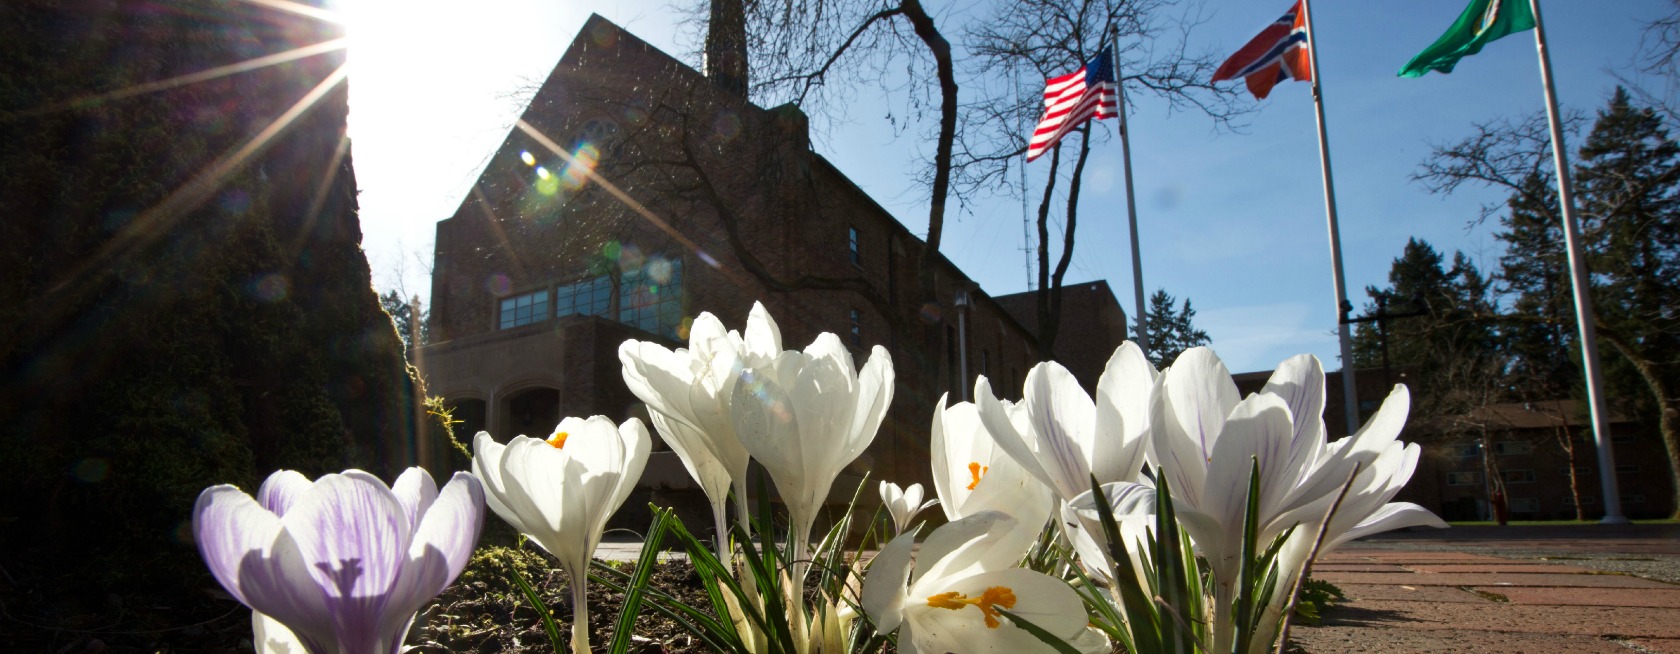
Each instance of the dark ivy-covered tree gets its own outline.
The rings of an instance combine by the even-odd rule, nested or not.
[[[103,645],[117,651],[201,650],[181,628],[226,614],[233,603],[204,594],[208,579],[189,534],[193,500],[208,485],[231,482],[249,490],[274,469],[292,468],[311,476],[358,466],[388,478],[413,460],[411,385],[396,332],[378,304],[362,252],[345,123],[344,52],[328,47],[282,56],[343,37],[342,26],[252,3],[187,0],[158,4],[16,0],[0,4],[0,270],[0,555],[8,577],[0,592],[11,618],[0,633],[28,624],[3,646],[16,651],[56,651],[78,630],[101,626]],[[259,58],[269,65],[235,66]]]

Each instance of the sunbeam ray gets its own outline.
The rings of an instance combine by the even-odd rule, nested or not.
[[[341,13],[286,0],[241,0],[247,3],[270,8],[330,23],[342,25],[347,22],[345,18]]]
[[[314,56],[347,48],[349,41],[348,36],[184,75],[107,92],[75,98],[32,110],[6,115],[0,115],[0,121],[5,121],[37,117],[59,112],[83,109],[112,101],[202,82]]]
[[[598,184],[620,202],[688,249],[703,256],[707,256],[704,250],[695,242],[679,231],[610,181],[598,174],[591,165],[579,161],[574,156],[524,120],[520,119],[515,123],[516,127],[534,139],[545,148],[562,158],[566,162],[568,171],[575,170]],[[737,283],[746,286],[754,282],[737,271],[720,266],[719,270],[730,277]]]
[[[155,241],[162,235],[166,234],[174,222],[201,203],[219,188],[226,179],[269,145],[329,92],[347,79],[347,67],[341,63],[335,70],[242,146],[213,163],[151,208],[141,213],[105,243],[48,287],[47,296],[59,295],[67,300],[79,296],[81,292],[63,293],[73,285],[84,286],[95,282],[91,269],[115,270],[121,268],[114,261]]]

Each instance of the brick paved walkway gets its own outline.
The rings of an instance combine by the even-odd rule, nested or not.
[[[1619,564],[1660,568],[1670,580],[1680,580],[1680,525],[1630,526],[1567,525],[1531,527],[1470,527],[1397,533],[1349,544],[1320,560],[1313,576],[1337,584],[1350,600],[1327,611],[1321,626],[1294,626],[1291,640],[1309,654],[1360,652],[1383,654],[1454,652],[1542,654],[1645,653],[1680,654],[1680,584],[1602,570]],[[641,543],[621,539],[602,543],[597,557],[633,561]],[[1590,565],[1583,558],[1611,558]]]
[[[1673,526],[1648,528],[1584,526],[1559,528],[1473,528],[1401,534],[1389,539],[1359,543],[1321,559],[1313,576],[1339,585],[1351,600],[1327,612],[1322,626],[1295,628],[1292,639],[1310,654],[1345,652],[1402,653],[1445,652],[1555,653],[1636,652],[1680,653],[1680,585],[1619,573],[1607,572],[1570,561],[1568,551],[1597,556],[1618,552],[1636,560],[1680,556],[1680,542]]]

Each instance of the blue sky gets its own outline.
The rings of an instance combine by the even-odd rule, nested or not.
[[[1294,353],[1311,352],[1338,369],[1334,297],[1309,84],[1280,84],[1236,132],[1220,131],[1203,115],[1169,111],[1152,97],[1133,97],[1132,145],[1145,285],[1191,299],[1214,347],[1234,371],[1267,369]],[[450,215],[517,114],[516,91],[545,77],[590,12],[598,12],[679,58],[692,48],[677,41],[674,11],[662,3],[560,3],[549,0],[486,0],[466,10],[431,1],[409,5],[400,19],[372,9],[353,22],[351,137],[363,208],[364,242],[379,286],[424,295],[435,222]],[[1472,226],[1481,206],[1504,198],[1497,192],[1469,189],[1445,198],[1429,193],[1410,177],[1433,146],[1469,136],[1473,123],[1544,109],[1532,33],[1514,35],[1463,61],[1454,73],[1404,81],[1394,72],[1453,22],[1466,0],[1419,0],[1385,3],[1319,0],[1313,4],[1350,299],[1361,307],[1366,285],[1381,284],[1408,237],[1424,238],[1444,251],[1463,250],[1490,271],[1500,255],[1492,225]],[[1567,109],[1597,111],[1617,83],[1614,72],[1630,73],[1645,23],[1672,8],[1669,0],[1545,1],[1543,6],[1561,103]],[[917,234],[926,231],[925,191],[912,179],[922,153],[932,152],[917,129],[896,133],[883,117],[905,101],[860,87],[850,111],[813,145]],[[1118,141],[1093,152],[1081,206],[1078,240],[1068,282],[1108,279],[1130,314],[1132,279]],[[977,198],[947,216],[944,253],[994,296],[1027,290],[1019,198]],[[1200,10],[1208,20],[1191,34],[1191,49],[1234,50],[1289,7],[1289,1],[1206,1]],[[931,5],[954,38],[960,22],[984,13],[984,4]]]

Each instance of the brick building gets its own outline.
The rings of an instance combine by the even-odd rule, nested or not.
[[[1593,431],[1584,406],[1572,399],[1529,403],[1507,403],[1482,407],[1468,415],[1416,425],[1410,429],[1426,447],[1412,482],[1415,500],[1450,520],[1491,519],[1487,502],[1497,480],[1502,482],[1511,520],[1575,519],[1575,497],[1578,492],[1585,517],[1593,521],[1603,516],[1601,480]],[[1630,518],[1659,518],[1671,515],[1675,504],[1666,452],[1658,434],[1628,417],[1612,413],[1610,424],[1618,487],[1623,513]]]
[[[1053,346],[1053,358],[1067,366],[1076,379],[1087,389],[1094,389],[1108,360],[1130,331],[1125,313],[1105,279],[1089,282],[1063,285],[1058,334]],[[1028,329],[1036,332],[1038,328],[1037,309],[1038,292],[1030,291],[997,297],[997,302]]]
[[[884,345],[893,356],[898,381],[893,406],[874,444],[835,486],[838,501],[848,499],[865,470],[875,479],[927,483],[927,438],[933,402],[944,392],[964,399],[976,374],[987,374],[1000,394],[1016,398],[1026,371],[1038,361],[1033,333],[967,276],[934,252],[810,147],[806,119],[794,106],[761,109],[597,15],[588,21],[453,216],[437,224],[429,336],[422,358],[430,393],[447,398],[467,434],[483,428],[502,441],[517,434],[546,434],[561,416],[605,415],[620,420],[646,412],[622,381],[616,349],[630,337],[684,346],[691,318],[706,310],[739,330],[754,300],[763,302],[781,326],[785,348],[803,347],[822,331],[838,333],[861,364],[872,345]],[[675,456],[657,445],[643,484],[655,492],[693,488]],[[1123,326],[1124,316],[1103,282],[1105,309],[1073,312],[1066,331],[1100,339],[1095,328],[1078,324],[1078,316],[1101,315]],[[931,255],[931,298],[923,294],[918,261]],[[1119,328],[1096,348],[1112,351],[1124,336]]]

